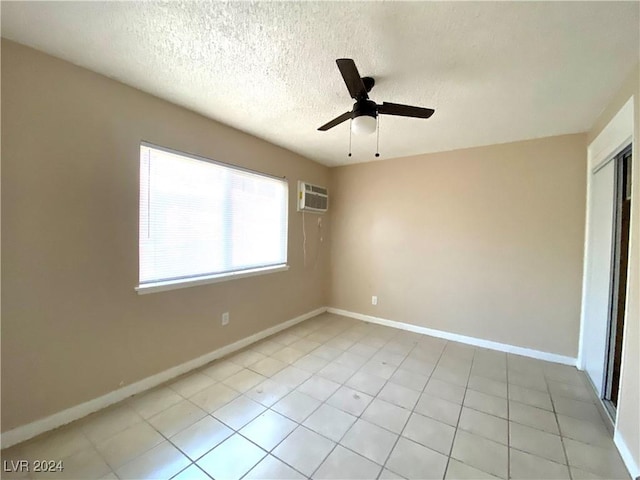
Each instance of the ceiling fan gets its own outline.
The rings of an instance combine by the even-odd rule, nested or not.
[[[352,110],[341,115],[317,129],[324,132],[347,120],[352,119],[351,127],[354,133],[372,133],[376,130],[378,114],[422,118],[429,118],[436,112],[432,109],[385,102],[380,105],[369,99],[368,94],[376,83],[373,77],[361,77],[353,59],[337,59],[336,62],[351,96],[355,101]]]

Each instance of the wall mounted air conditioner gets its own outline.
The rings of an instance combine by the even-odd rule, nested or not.
[[[328,192],[327,188],[300,181],[298,183],[298,211],[301,211],[317,213],[325,213],[328,209]]]

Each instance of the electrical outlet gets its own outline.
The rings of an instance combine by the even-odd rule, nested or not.
[[[222,326],[224,326],[228,325],[229,321],[229,312],[225,312],[222,314],[222,318],[221,320]]]
[[[378,301],[378,297],[376,296],[372,296],[371,302],[373,306],[377,305]]]

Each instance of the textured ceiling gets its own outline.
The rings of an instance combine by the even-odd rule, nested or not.
[[[257,2],[168,2],[2,2],[2,35],[100,73],[193,110],[330,166],[374,160],[375,136],[353,137],[353,157],[348,158],[348,122],[326,132],[316,131],[319,126],[351,108],[352,102],[335,64],[336,57],[354,58],[362,75],[374,76],[377,84],[369,95],[379,103],[384,101],[436,108],[436,114],[429,120],[382,116],[380,140],[381,159],[526,139],[588,130],[639,58],[640,2],[369,2]]]

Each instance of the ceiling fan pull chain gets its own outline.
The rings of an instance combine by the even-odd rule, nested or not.
[[[353,119],[350,120],[349,135],[349,150],[348,157],[351,157],[352,155],[352,125]]]
[[[375,157],[380,157],[379,148],[379,138],[380,122],[380,118],[378,115],[376,118],[377,122],[376,123],[377,130],[377,134],[376,149]]]

